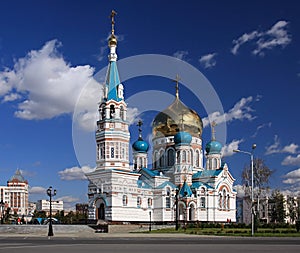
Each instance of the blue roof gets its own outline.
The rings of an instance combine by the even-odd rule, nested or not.
[[[212,177],[217,176],[222,172],[222,169],[218,169],[216,170],[206,170],[200,171],[194,174],[193,174],[192,178],[208,177]]]
[[[118,89],[117,91],[118,86],[121,82],[120,81],[119,75],[117,67],[117,63],[115,61],[111,61],[109,64],[108,69],[106,80],[106,85],[108,89],[107,100],[113,100],[118,102],[122,100],[122,98],[119,98],[118,95]]]
[[[168,181],[163,183],[156,188],[161,189],[167,186],[169,186],[174,189],[177,188],[176,185],[175,185],[171,182]]]
[[[196,182],[192,183],[191,189],[192,188],[193,188],[197,189],[202,186],[206,187],[207,188],[213,189],[214,188],[209,185],[205,183],[201,182],[197,181],[199,182]]]
[[[191,190],[191,189],[185,181],[181,188],[179,193],[181,197],[189,197],[193,194]]]
[[[161,176],[159,171],[146,168],[142,168],[141,170],[146,172],[146,173],[152,177],[159,176]]]

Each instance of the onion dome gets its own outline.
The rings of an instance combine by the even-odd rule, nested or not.
[[[149,147],[148,143],[142,139],[140,140],[139,138],[138,140],[134,142],[132,146],[133,150],[137,152],[141,152],[146,153],[148,151]]]
[[[191,134],[187,132],[181,132],[183,131],[179,132],[174,136],[174,141],[176,145],[183,145],[181,144],[189,145],[191,143],[192,139],[192,138]]]
[[[214,120],[211,124],[211,131],[212,137],[211,141],[206,144],[206,148],[205,149],[207,154],[220,154],[222,149],[222,144],[220,142],[216,141],[215,132],[215,126],[217,125],[215,121]]]
[[[169,136],[173,136],[180,132],[180,129],[184,129],[184,131],[189,133],[195,137],[201,137],[203,126],[202,120],[201,119],[197,112],[189,108],[179,99],[178,92],[176,92],[176,97],[173,103],[167,108],[161,112],[157,114],[152,124],[153,128],[152,132],[154,138],[158,137]]]
[[[213,140],[209,142],[206,145],[205,149],[207,154],[220,154],[222,149],[222,144],[220,142]]]
[[[145,153],[147,152],[149,148],[149,144],[145,141],[143,140],[141,132],[142,132],[141,127],[143,124],[143,123],[140,119],[137,124],[138,128],[139,126],[138,132],[139,130],[139,135],[138,140],[133,143],[132,147],[134,151],[138,152]]]

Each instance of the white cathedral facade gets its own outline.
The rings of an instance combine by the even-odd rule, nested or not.
[[[117,39],[114,33],[114,13],[112,13],[112,30],[108,45],[110,50],[109,57],[109,63],[105,85],[105,94],[99,104],[99,118],[95,135],[97,155],[96,160],[97,167],[94,171],[86,174],[89,181],[88,191],[89,205],[89,219],[112,223],[117,222],[148,222],[149,218],[158,223],[181,221],[188,222],[198,221],[203,222],[219,222],[236,221],[236,193],[233,188],[234,179],[229,171],[228,165],[222,162],[221,155],[222,145],[215,139],[214,124],[212,124],[212,139],[206,144],[205,149],[206,164],[203,163],[204,156],[201,136],[203,127],[201,118],[195,111],[185,106],[179,97],[177,80],[176,95],[174,101],[170,106],[156,116],[152,125],[153,140],[152,167],[148,168],[148,155],[149,144],[143,140],[141,132],[141,122],[139,122],[139,138],[132,144],[133,162],[129,160],[130,139],[129,124],[126,116],[127,106],[124,100],[124,87],[121,83],[118,72],[116,51]]]

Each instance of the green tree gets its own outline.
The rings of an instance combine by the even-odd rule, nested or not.
[[[269,202],[269,205],[272,205],[271,218],[271,222],[276,223],[284,223],[285,221],[286,216],[285,203],[284,197],[282,193],[278,190],[274,190],[272,193],[271,198]]]

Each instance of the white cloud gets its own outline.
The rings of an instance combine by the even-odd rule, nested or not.
[[[39,186],[37,186],[29,188],[29,193],[32,194],[46,194],[46,191],[47,189],[43,187]]]
[[[255,138],[260,130],[266,127],[270,127],[269,128],[273,125],[272,124],[270,121],[269,123],[265,123],[258,126],[255,133],[250,137]]]
[[[128,107],[127,110],[127,121],[128,121],[130,125],[139,122],[137,121],[141,119],[138,117],[137,116],[141,113],[138,110],[138,108],[134,108]]]
[[[4,96],[4,97],[2,101],[2,103],[15,101],[16,100],[21,98],[21,95],[16,93],[11,93],[9,94]]]
[[[300,183],[300,168],[297,169],[292,171],[288,173],[284,176],[285,180],[283,180],[283,183],[289,184],[293,184]]]
[[[18,59],[12,69],[7,69],[0,73],[0,96],[6,96],[6,101],[10,98],[22,96],[23,101],[19,103],[15,116],[20,118],[29,120],[36,119],[49,119],[64,114],[68,114],[73,112],[75,104],[83,86],[92,79],[94,69],[88,65],[72,67],[62,57],[57,50],[62,44],[56,40],[52,40],[47,42],[40,50],[32,50],[23,58]]]
[[[244,140],[242,139],[240,140],[234,140],[230,143],[223,146],[222,149],[222,153],[223,157],[233,156],[232,155],[234,154],[233,150],[235,150],[239,149],[239,144],[243,142]]]
[[[266,147],[266,153],[264,154],[268,155],[278,153],[285,153],[296,154],[299,146],[296,144],[292,143],[282,148],[280,147],[280,143],[279,139],[277,135],[275,135],[274,138],[274,143],[268,147]]]
[[[282,162],[282,165],[296,165],[296,166],[300,165],[300,154],[299,154],[295,157],[294,157],[290,155],[285,158]]]
[[[206,55],[205,55],[200,58],[199,61],[204,67],[205,68],[211,68],[215,66],[216,65],[216,61],[215,58],[217,54],[215,53],[211,53]]]
[[[80,199],[72,196],[63,196],[58,198],[55,200],[62,201],[65,203],[71,203],[75,202],[79,200]]]
[[[59,175],[61,180],[69,181],[76,180],[85,180],[87,179],[85,175],[85,173],[86,173],[94,171],[95,168],[92,168],[88,166],[84,166],[82,167],[78,167],[66,168],[65,170],[61,171],[58,172]]]
[[[177,58],[181,60],[185,60],[186,62],[187,58],[186,60],[188,53],[188,51],[180,50],[178,51],[176,51],[173,55],[173,57]]]
[[[235,187],[234,185],[234,188],[237,192],[237,196],[238,198],[242,198],[246,195],[245,194],[244,186],[240,185],[236,185]]]
[[[270,50],[274,48],[279,46],[283,48],[291,42],[291,37],[287,30],[288,22],[282,20],[274,24],[269,30],[261,32],[257,31],[251,31],[253,32],[243,34],[242,36],[235,40],[233,40],[233,47],[231,51],[235,56],[238,52],[238,51],[242,45],[248,42],[253,42],[255,49],[251,52],[256,55],[264,56],[266,50]]]
[[[219,111],[213,113],[209,115],[205,118],[203,118],[203,126],[205,127],[209,125],[209,122],[213,122],[214,121],[218,124],[235,120],[243,120],[245,119],[250,121],[254,119],[255,117],[250,113],[254,111],[253,110],[250,106],[249,104],[253,101],[253,98],[254,97],[250,96],[246,98],[243,98],[235,104],[233,108],[232,108],[226,113],[222,114],[221,115]]]

